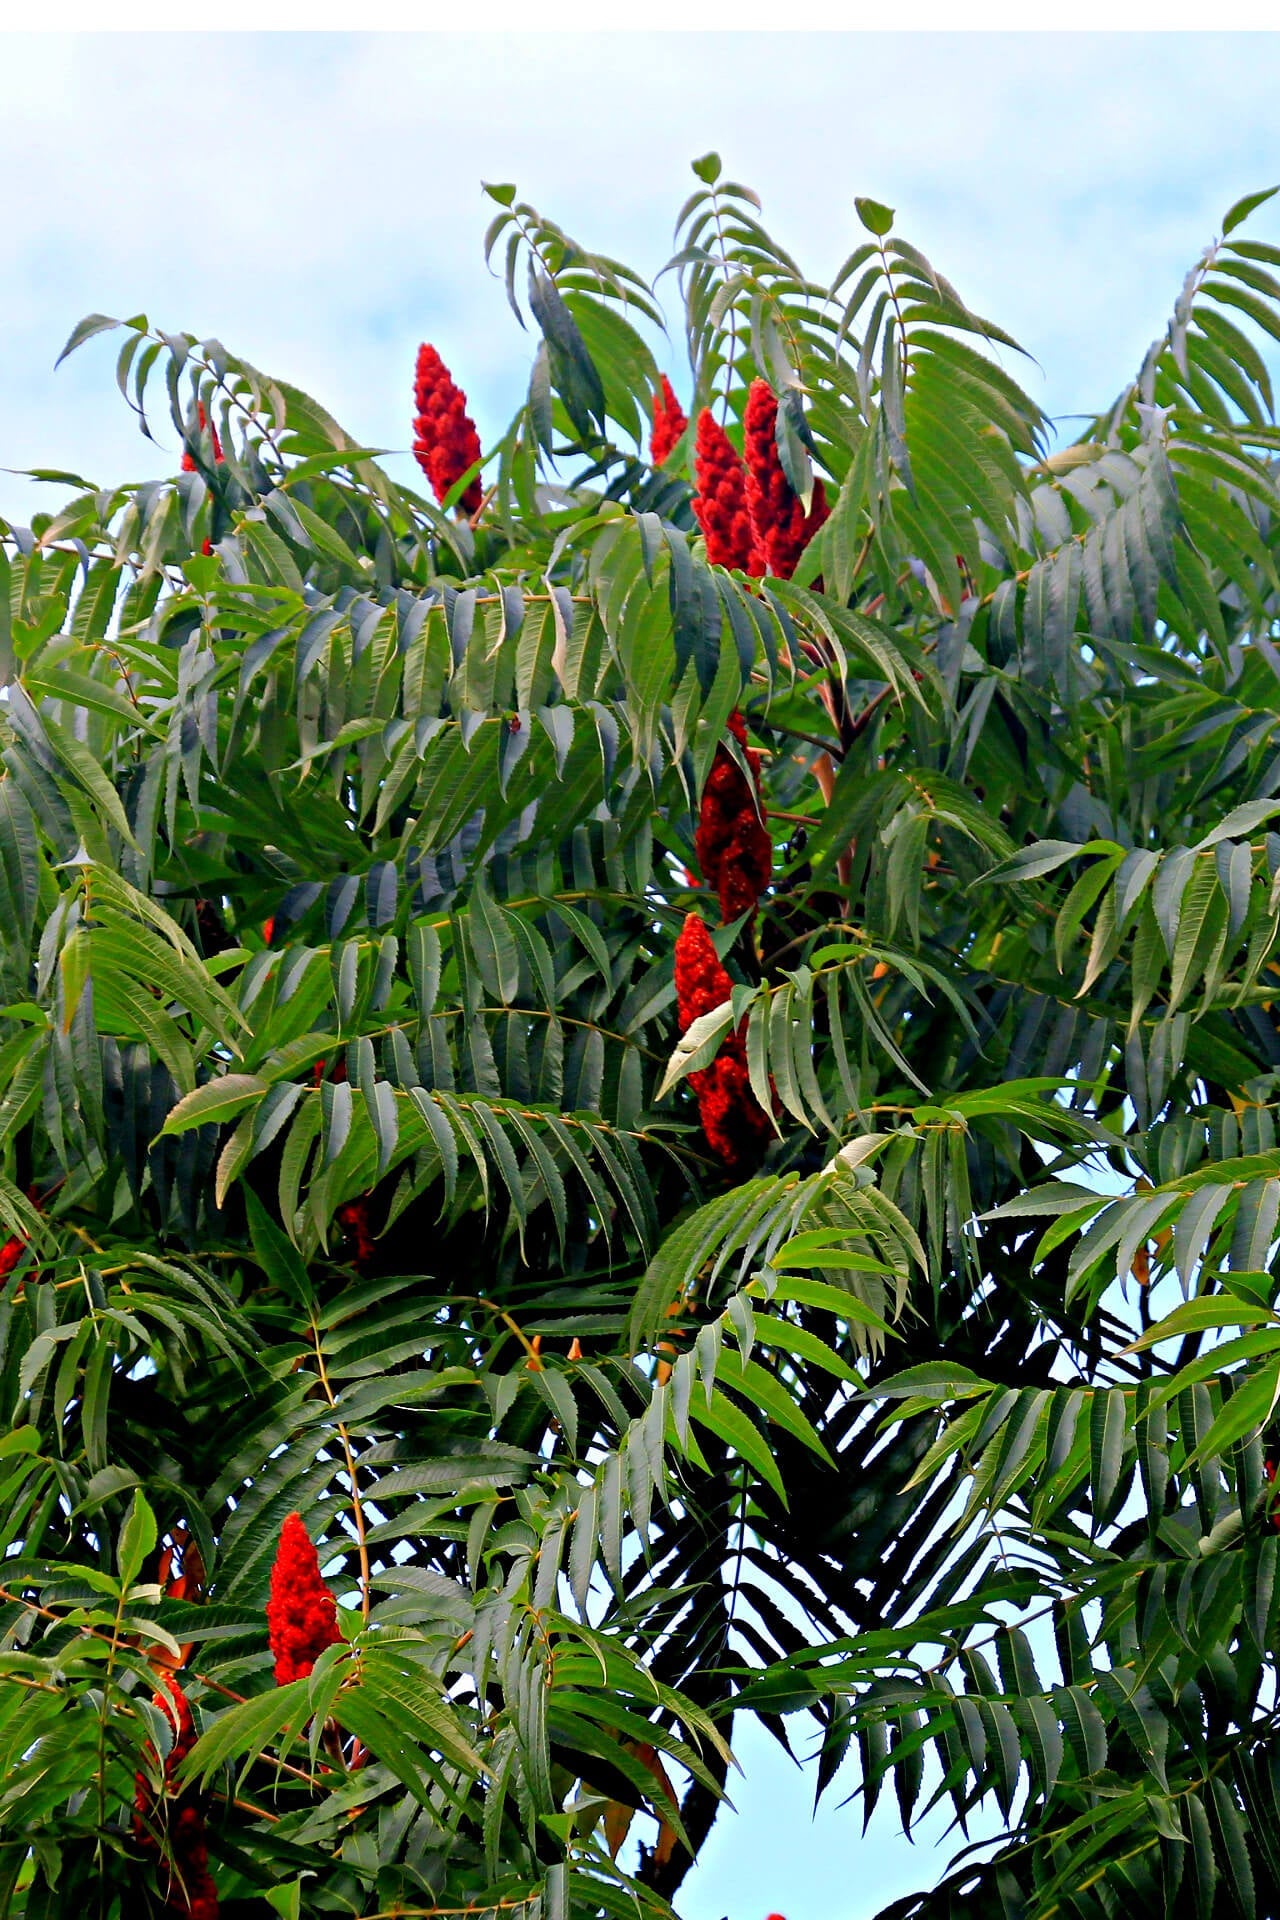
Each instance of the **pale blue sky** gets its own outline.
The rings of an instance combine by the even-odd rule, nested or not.
[[[1022,380],[1053,413],[1100,408],[1132,372],[1170,310],[1184,273],[1234,198],[1280,179],[1280,38],[1266,34],[541,35],[129,35],[62,37],[0,35],[0,173],[7,203],[0,285],[0,467],[66,466],[100,482],[172,471],[177,454],[143,442],[113,384],[111,340],[93,343],[54,376],[53,359],[74,322],[85,312],[147,313],[166,329],[216,335],[250,360],[313,391],[363,443],[408,450],[413,353],[430,338],[469,393],[483,435],[496,431],[527,379],[527,345],[483,265],[481,178],[508,179],[582,240],[653,274],[666,258],[691,159],[712,147],[764,197],[766,219],[816,278],[830,274],[856,239],[852,197],[864,192],[898,207],[902,227],[973,304],[1018,336],[1039,362]],[[811,1787],[760,1733],[740,1740],[749,1772],[680,1903],[685,1920],[868,1920],[884,1902],[938,1877],[954,1845],[906,1847],[884,1802],[864,1842],[858,1808],[827,1807],[810,1823]],[[0,471],[0,513],[23,518],[58,495]],[[1257,232],[1280,240],[1280,213],[1266,209]]]
[[[55,350],[82,312],[148,313],[163,327],[216,334],[251,360],[313,389],[364,443],[408,448],[412,356],[420,338],[432,338],[472,398],[482,427],[496,428],[525,382],[527,347],[481,260],[481,177],[511,180],[575,234],[652,272],[668,257],[672,218],[690,183],[688,160],[712,146],[764,196],[766,216],[817,277],[832,271],[853,240],[855,192],[896,204],[904,230],[983,309],[1020,337],[1046,371],[1024,370],[1033,392],[1054,411],[1104,404],[1162,323],[1186,267],[1237,194],[1280,177],[1280,142],[1273,136],[1280,44],[1272,35],[549,35],[132,35],[0,38],[0,177],[6,182],[6,241],[0,283],[0,466],[69,466],[98,480],[165,470],[172,460],[141,441],[113,385],[109,339],[52,374]],[[0,473],[0,512],[31,512],[32,490]]]

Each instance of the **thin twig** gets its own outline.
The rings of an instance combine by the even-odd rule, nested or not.
[[[364,1513],[359,1488],[356,1463],[345,1423],[340,1419],[336,1422],[344,1453],[351,1492],[351,1504],[355,1522],[361,1571],[360,1576],[362,1602],[361,1609],[364,1622],[368,1623],[371,1601],[370,1566]],[[336,1412],[337,1403],[327,1374],[318,1324],[313,1320],[311,1329],[321,1384],[331,1409]]]

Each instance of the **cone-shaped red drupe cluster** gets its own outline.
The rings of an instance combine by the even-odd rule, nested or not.
[[[772,863],[772,839],[763,821],[764,810],[760,794],[758,754],[747,748],[746,726],[741,713],[735,710],[729,717],[728,728],[743,750],[753,778],[750,785],[729,752],[718,746],[703,792],[695,846],[705,884],[718,889],[723,921],[728,922],[754,907],[770,880]]]
[[[654,465],[662,465],[673,451],[687,429],[688,421],[667,377],[664,373],[660,378],[660,387],[652,398],[652,424],[650,438],[650,457]]]
[[[153,1693],[153,1704],[164,1712],[174,1727],[173,1743],[164,1761],[164,1777],[166,1790],[173,1781],[179,1768],[194,1744],[196,1735],[190,1706],[175,1676],[171,1673],[163,1675],[163,1689]],[[145,1832],[145,1819],[154,1810],[155,1800],[148,1777],[140,1771],[136,1776],[134,1831],[140,1838]],[[148,1750],[154,1752],[148,1742]]]
[[[341,1641],[335,1599],[321,1577],[318,1557],[300,1515],[294,1512],[285,1519],[271,1576],[267,1616],[271,1651],[275,1657],[275,1679],[279,1686],[310,1676],[317,1659],[326,1648]]]
[[[375,1253],[375,1243],[370,1222],[368,1199],[362,1196],[337,1207],[335,1218],[349,1242],[351,1264],[362,1270]]]
[[[758,1160],[772,1134],[771,1123],[752,1092],[746,1061],[744,1034],[741,1029],[729,1033],[709,1067],[689,1075],[709,1148],[730,1172]],[[683,1034],[696,1019],[720,1005],[731,996],[732,982],[717,956],[708,928],[699,915],[689,914],[675,946],[675,974],[679,1028]]]
[[[758,378],[749,389],[744,418],[745,464],[708,408],[699,415],[695,447],[696,496],[693,505],[706,539],[707,559],[713,564],[739,568],[758,578],[767,572],[779,578],[790,578],[807,544],[829,515],[823,482],[817,479],[808,515],[783,471],[776,444],[777,399],[767,382]]]
[[[434,346],[422,344],[417,357],[414,393],[417,411],[414,423],[413,453],[431,485],[438,501],[443,500],[462,475],[481,458],[481,445],[475,425],[466,410],[466,395],[457,387]],[[469,515],[479,510],[484,493],[478,476],[469,483],[457,504]]]
[[[724,431],[707,407],[699,414],[695,443],[695,471],[697,487],[693,508],[705,537],[707,560],[712,564],[753,572],[754,541],[747,501],[746,476],[741,459]]]
[[[823,483],[817,479],[810,510],[807,516],[783,469],[776,445],[777,399],[767,382],[757,378],[749,390],[744,419],[744,437],[747,502],[756,545],[754,572],[767,572],[781,579],[790,578],[807,544],[829,515]]]
[[[219,1904],[216,1886],[209,1872],[203,1812],[189,1795],[175,1792],[178,1770],[195,1744],[196,1734],[190,1706],[174,1674],[164,1675],[163,1689],[154,1693],[152,1702],[166,1714],[174,1728],[174,1741],[164,1761],[164,1795],[159,1804],[146,1774],[137,1773],[133,1830],[135,1839],[147,1851],[156,1851],[155,1825],[164,1824],[167,1843],[159,1872],[166,1910],[188,1920],[218,1920]]]
[[[699,914],[689,913],[676,940],[674,959],[679,1031],[683,1034],[701,1016],[712,1011],[731,996],[732,980],[718,957],[708,928]]]
[[[211,434],[213,456],[215,464],[223,461],[224,457],[217,430],[213,427]],[[197,471],[197,464],[191,452],[184,448],[181,461],[181,471],[192,472]],[[197,402],[198,426],[203,431],[208,424],[205,408],[203,402]]]
[[[225,460],[216,428],[211,428],[212,449],[215,465]],[[195,472],[198,466],[191,452],[184,448],[181,461],[181,469],[185,472]],[[197,402],[198,426],[203,431],[208,424],[206,412],[203,402]],[[202,546],[202,553],[209,556],[212,552],[212,541],[206,537]]]
[[[17,1265],[26,1249],[28,1242],[23,1238],[14,1236],[8,1239],[0,1247],[0,1278],[8,1276]]]
[[[1273,1488],[1277,1475],[1276,1463],[1269,1458],[1264,1460],[1264,1471],[1269,1487]],[[1273,1503],[1268,1510],[1268,1516],[1273,1529],[1280,1531],[1280,1509]]]

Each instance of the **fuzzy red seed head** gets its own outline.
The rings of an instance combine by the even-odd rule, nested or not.
[[[654,465],[662,465],[674,450],[687,429],[688,421],[667,377],[664,373],[660,378],[660,386],[652,401],[652,424],[650,438],[650,457]]]
[[[753,908],[770,881],[772,866],[772,840],[765,823],[759,783],[759,756],[747,748],[746,727],[741,713],[735,710],[726,725],[745,754],[752,775],[750,784],[726,749],[718,747],[703,793],[694,845],[705,882],[719,891],[723,921],[727,923]]]
[[[0,1246],[0,1279],[11,1273],[18,1264],[28,1245],[27,1241],[20,1237],[11,1237]]]
[[[163,1769],[164,1789],[166,1795],[173,1785],[178,1770],[193,1746],[196,1736],[191,1710],[182,1690],[172,1673],[163,1678],[163,1687],[152,1694],[153,1704],[163,1712],[173,1728],[172,1744],[165,1758]],[[135,1835],[142,1840],[149,1838],[148,1820],[155,1813],[156,1799],[149,1776],[140,1770],[135,1777],[135,1808],[133,1823]],[[159,1762],[155,1749],[149,1741],[146,1748],[153,1760]]]
[[[790,578],[807,544],[829,514],[823,482],[816,480],[810,511],[807,516],[783,469],[776,444],[777,399],[766,381],[756,379],[749,390],[744,419],[747,500],[760,569],[782,579]]]
[[[718,958],[708,927],[699,914],[690,913],[686,918],[675,945],[675,976],[679,1028],[682,1033],[698,1018],[723,1003],[731,995],[732,981]]]
[[[275,1676],[278,1686],[310,1675],[323,1650],[342,1641],[334,1598],[321,1577],[318,1558],[300,1515],[292,1512],[284,1521],[275,1563],[272,1570],[267,1615],[271,1651],[275,1657]]]
[[[147,1774],[137,1773],[133,1831],[135,1839],[148,1852],[158,1851],[154,1828],[160,1824],[164,1833],[165,1845],[159,1876],[166,1911],[189,1920],[218,1920],[220,1910],[216,1885],[209,1872],[204,1817],[189,1790],[180,1792],[177,1774],[197,1739],[190,1707],[174,1675],[168,1674],[152,1699],[174,1726],[174,1739],[163,1768],[164,1788],[162,1801],[158,1804]]]
[[[215,464],[223,462],[224,456],[217,431],[214,427],[211,434],[213,456]],[[193,472],[197,470],[197,464],[191,453],[184,449],[181,462],[182,471]],[[203,431],[208,425],[206,411],[202,402],[197,402],[198,427]],[[206,543],[205,552],[211,551]]]
[[[165,1892],[165,1910],[185,1920],[219,1920],[220,1909],[216,1885],[209,1872],[204,1817],[197,1805],[182,1805],[170,1821],[168,1835],[170,1860],[161,1876]]]
[[[198,1877],[189,1871],[185,1877],[186,1895],[184,1904],[174,1907],[172,1894],[169,1903],[174,1913],[187,1916],[187,1920],[219,1920],[220,1910],[215,1884],[206,1868],[202,1868]]]
[[[335,1217],[348,1239],[354,1243],[352,1251],[352,1264],[362,1269],[372,1257],[375,1250],[375,1242],[371,1228],[367,1197],[362,1196],[339,1207],[336,1211]]]
[[[689,1084],[697,1099],[702,1127],[712,1153],[732,1172],[759,1159],[772,1134],[772,1125],[751,1090],[743,1033],[731,1031],[711,1065],[689,1075]],[[675,971],[679,1028],[683,1034],[695,1019],[719,1006],[732,994],[732,981],[717,956],[709,930],[698,914],[687,915],[675,947]]]
[[[424,342],[417,356],[414,393],[416,406],[413,451],[438,500],[443,500],[462,475],[481,458],[481,445],[474,423],[468,414],[465,394],[457,387],[435,348]],[[463,511],[473,515],[481,505],[483,492],[478,476],[469,483],[458,503]]]
[[[695,440],[695,471],[697,492],[692,506],[705,537],[708,562],[749,572],[753,570],[754,543],[747,500],[745,471],[737,452],[709,409],[704,408],[699,415]]]
[[[750,1083],[742,1031],[730,1035],[709,1068],[689,1076],[699,1107],[699,1116],[710,1150],[729,1172],[758,1163],[773,1134],[771,1122],[757,1100]]]
[[[184,1693],[173,1673],[163,1675],[162,1687],[153,1693],[153,1704],[163,1712],[173,1727],[173,1742],[163,1764],[166,1790],[171,1786],[180,1767],[195,1743],[196,1735],[192,1713]],[[144,1775],[138,1774],[140,1800],[144,1789]]]

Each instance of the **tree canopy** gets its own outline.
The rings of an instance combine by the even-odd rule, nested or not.
[[[93,314],[64,350],[116,331],[119,387],[147,436],[175,436],[172,477],[104,488],[49,471],[66,504],[0,536],[0,1310],[0,1915],[471,1915],[548,1920],[667,1915],[731,1785],[734,1730],[753,1714],[849,1808],[849,1849],[890,1786],[903,1822],[949,1803],[957,1860],[890,1920],[1280,1913],[1277,1639],[1280,1158],[1280,674],[1276,419],[1265,348],[1280,335],[1280,248],[1245,235],[1262,193],[1231,208],[1130,385],[1066,445],[1019,382],[1020,352],[870,202],[834,285],[811,282],[708,154],[657,281],[585,248],[501,184],[485,248],[533,353],[526,401],[496,445],[483,447],[448,367],[424,345],[413,395],[419,495],[309,397],[211,340]]]

